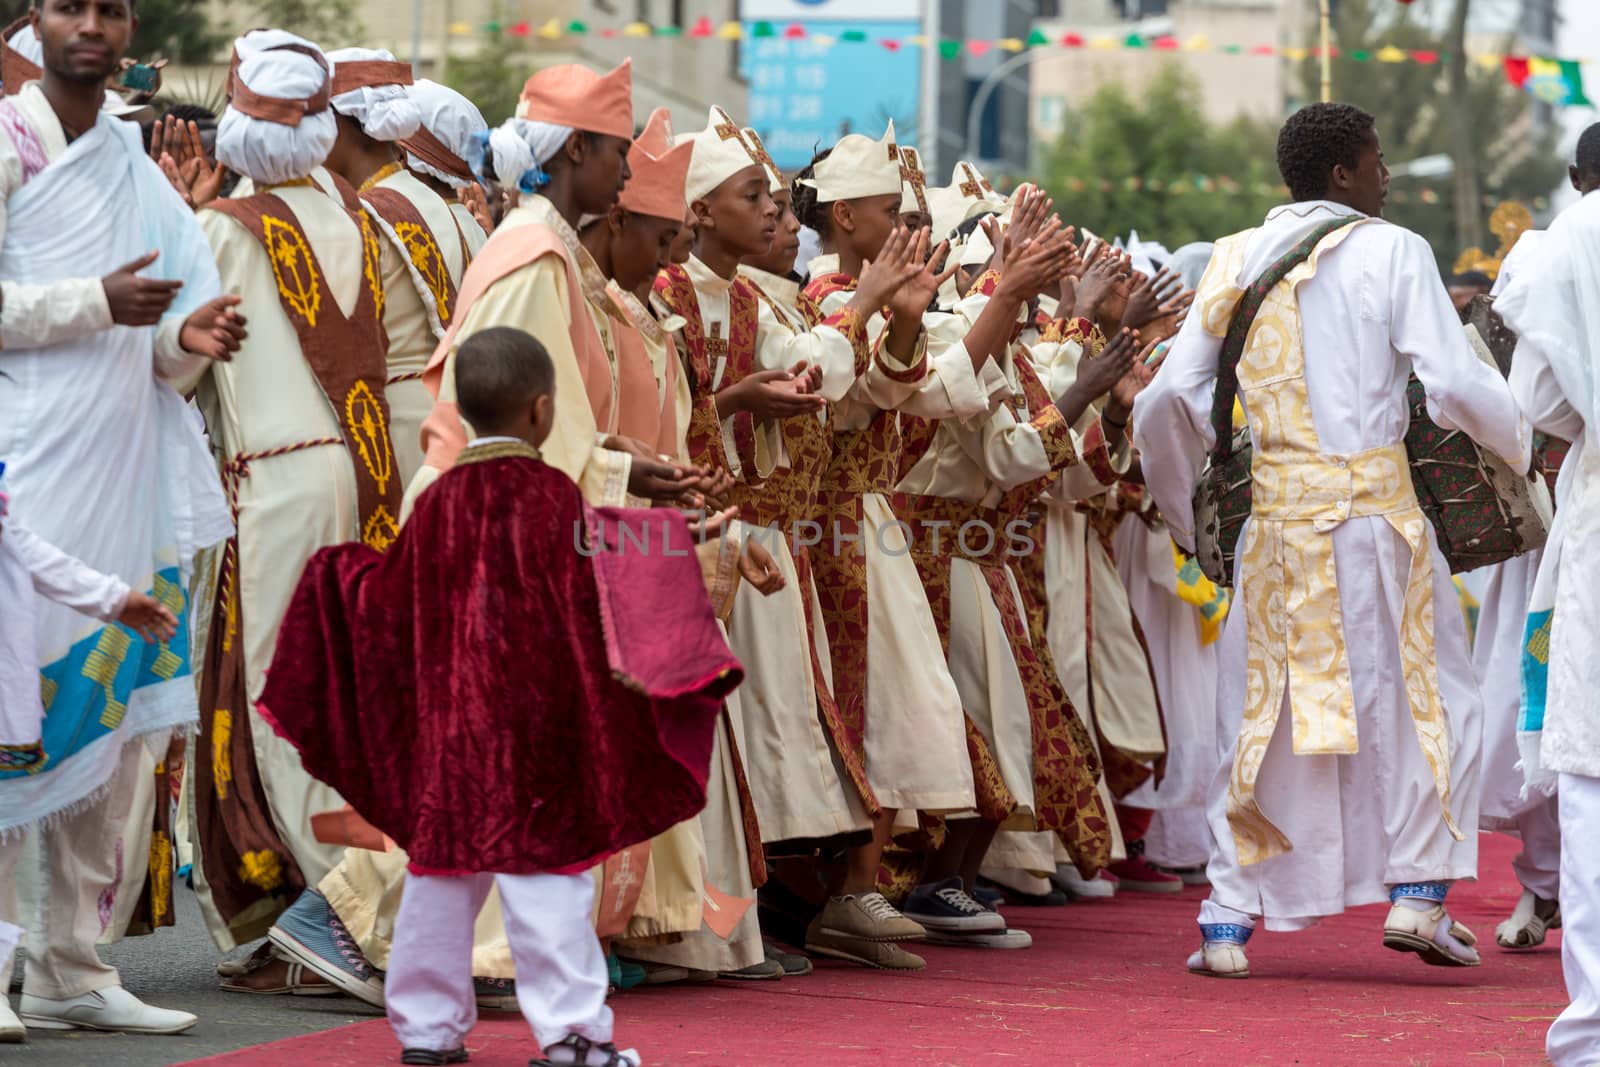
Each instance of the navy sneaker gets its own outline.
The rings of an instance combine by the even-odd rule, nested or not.
[[[936,930],[969,933],[1003,933],[1006,929],[1005,920],[997,913],[990,910],[966,893],[961,878],[953,877],[942,882],[921,885],[913,889],[902,908],[902,913],[931,931]]]
[[[269,939],[285,956],[309,969],[342,991],[377,1008],[384,1008],[383,979],[367,960],[324,896],[314,889],[307,889],[279,918],[268,934]]]

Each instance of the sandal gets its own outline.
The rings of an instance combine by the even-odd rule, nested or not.
[[[218,973],[223,979],[220,987],[223,991],[256,995],[331,996],[340,995],[340,990],[300,963],[282,958],[274,953],[271,943],[263,945],[243,961],[219,964]]]
[[[612,1042],[598,1043],[574,1034],[545,1050],[546,1057],[529,1061],[528,1067],[640,1067],[640,1056],[632,1049],[619,1051]],[[558,1060],[548,1058],[548,1053],[556,1049],[570,1049],[571,1057]]]

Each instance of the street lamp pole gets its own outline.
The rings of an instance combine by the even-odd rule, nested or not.
[[[965,149],[967,158],[977,162],[980,134],[979,127],[983,111],[996,88],[1012,71],[1029,64],[1046,54],[1047,49],[1033,48],[1018,53],[996,66],[983,80],[974,94],[967,116]]]
[[[942,0],[924,0],[923,36],[926,42],[922,51],[922,83],[921,112],[919,120],[918,142],[925,169],[931,173],[938,173],[940,166],[940,82],[941,64],[940,45]]]

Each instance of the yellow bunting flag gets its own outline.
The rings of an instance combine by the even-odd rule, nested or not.
[[[538,34],[541,38],[554,40],[563,36],[564,28],[562,24],[559,20],[552,18],[543,26],[539,29]]]
[[[1392,45],[1388,45],[1376,52],[1375,57],[1379,62],[1390,63],[1396,63],[1405,62],[1408,57],[1406,52]]]
[[[622,32],[625,37],[650,37],[652,34],[651,26],[647,23],[640,21],[636,21],[625,26]]]
[[[723,24],[717,33],[718,38],[726,40],[738,40],[743,38],[743,32],[741,24],[735,21],[730,21]]]

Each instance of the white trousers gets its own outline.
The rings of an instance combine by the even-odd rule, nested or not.
[[[1522,851],[1513,859],[1513,868],[1520,884],[1540,898],[1547,900],[1559,899],[1561,854],[1561,834],[1557,797],[1542,800],[1515,817],[1515,824],[1522,843]]]
[[[613,1016],[606,1003],[609,973],[591,922],[595,883],[589,872],[571,874],[429,876],[407,875],[385,983],[386,1012],[402,1047],[447,1051],[459,1048],[478,1018],[472,974],[473,925],[492,886],[498,889],[515,969],[516,999],[542,1050],[576,1034],[599,1044],[612,1041]]]
[[[27,929],[27,958],[23,987],[26,994],[59,1001],[121,984],[117,970],[101,961],[95,945],[112,924],[124,872],[124,832],[146,765],[141,760],[142,740],[127,743],[104,796],[79,810],[56,816],[31,830],[14,834],[0,844],[0,980],[9,984],[14,939],[4,933],[8,921]],[[41,834],[42,880],[36,916],[21,917],[16,893],[19,869],[30,832]],[[148,829],[144,849],[148,855]]]
[[[1600,851],[1594,848],[1596,826],[1600,828],[1600,779],[1564,773],[1560,777],[1558,793],[1562,839],[1560,897],[1563,923],[1562,946],[1563,969],[1570,1003],[1549,1030],[1546,1050],[1555,1067],[1593,1067],[1600,1062]]]

